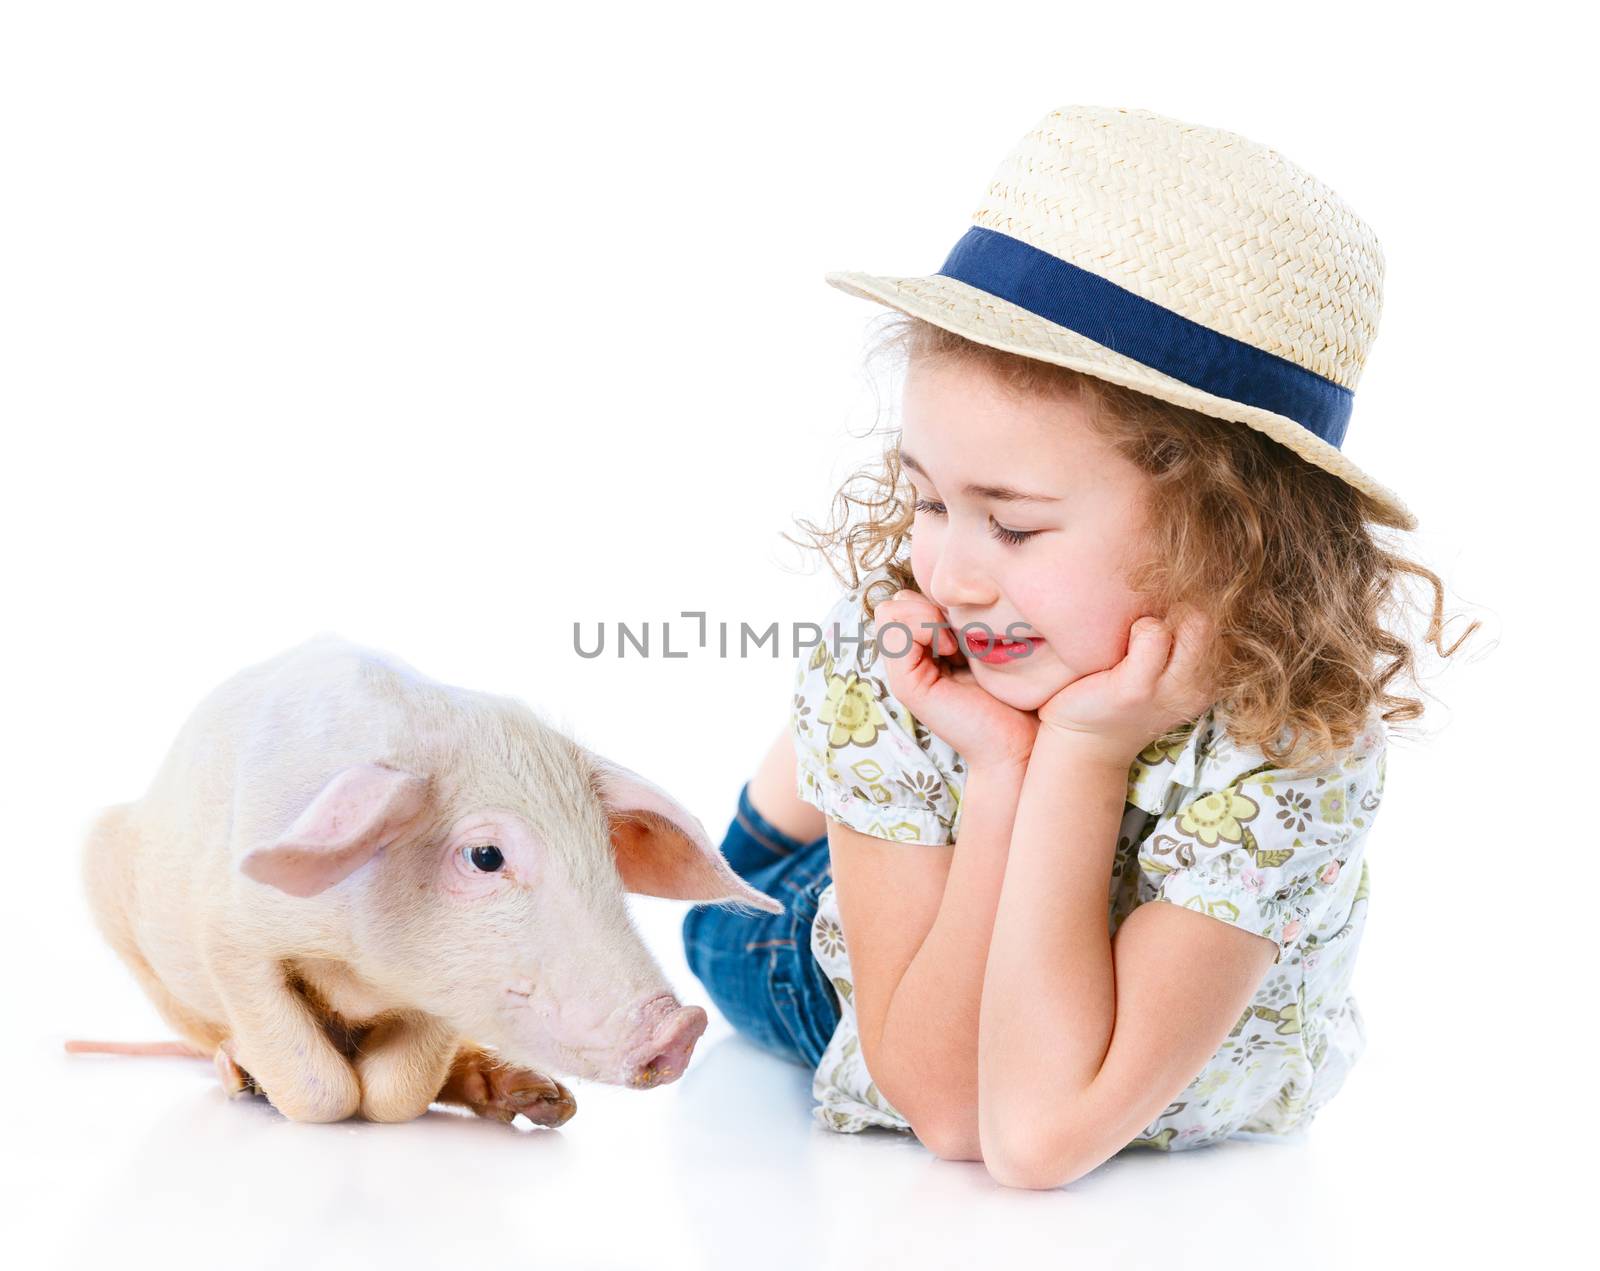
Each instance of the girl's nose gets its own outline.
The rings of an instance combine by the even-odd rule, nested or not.
[[[929,581],[929,595],[942,609],[963,611],[982,610],[990,606],[995,598],[995,588],[978,562],[954,540],[955,536],[947,534],[942,544]]]

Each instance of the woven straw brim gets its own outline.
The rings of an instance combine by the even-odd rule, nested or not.
[[[1120,354],[1072,330],[1047,321],[1025,309],[955,279],[939,275],[915,277],[884,277],[851,270],[825,273],[825,281],[842,291],[878,302],[987,346],[1074,369],[1177,405],[1190,407],[1209,415],[1246,424],[1277,441],[1307,461],[1330,472],[1371,498],[1378,505],[1374,520],[1401,530],[1415,530],[1418,521],[1399,497],[1358,468],[1340,450],[1314,435],[1293,419],[1268,410],[1209,394]]]

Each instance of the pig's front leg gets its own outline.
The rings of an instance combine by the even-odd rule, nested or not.
[[[229,1018],[231,1033],[228,1045],[231,1059],[283,1115],[294,1121],[333,1122],[353,1116],[361,1106],[362,1092],[356,1071],[331,1041],[306,999],[291,986],[282,965],[235,954],[226,954],[212,959],[212,969]]]
[[[425,1114],[450,1072],[458,1041],[454,1031],[434,1016],[417,1013],[391,1016],[379,1021],[362,1041],[356,1064],[361,1087],[361,1115],[369,1120],[383,1122],[407,1121]]]
[[[571,1091],[560,1082],[533,1071],[508,1065],[489,1052],[474,1046],[464,1046],[455,1056],[447,1079],[434,1098],[439,1103],[468,1107],[478,1115],[510,1123],[519,1112],[537,1125],[552,1127],[561,1125],[575,1115],[576,1103]]]

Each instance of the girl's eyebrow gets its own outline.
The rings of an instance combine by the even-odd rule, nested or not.
[[[1033,502],[1046,503],[1062,501],[1057,497],[1020,491],[1008,487],[973,483],[968,483],[962,492],[971,497],[989,499],[1002,502]],[[931,480],[923,466],[907,452],[902,449],[899,453],[901,465]]]

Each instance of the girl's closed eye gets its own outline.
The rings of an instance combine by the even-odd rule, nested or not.
[[[1043,532],[1039,530],[1017,530],[1002,525],[991,516],[989,520],[995,537],[1007,543],[1019,544]],[[942,503],[922,498],[915,500],[914,510],[936,515],[943,515],[947,509]]]

